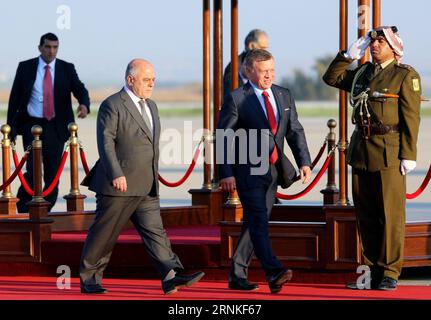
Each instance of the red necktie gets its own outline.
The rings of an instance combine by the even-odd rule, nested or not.
[[[273,108],[269,99],[269,95],[267,91],[263,91],[262,95],[263,95],[268,119],[272,133],[275,136],[277,129],[277,123]],[[275,164],[278,159],[278,154],[277,147],[275,146],[270,156],[269,160],[270,164]]]
[[[45,65],[45,73],[43,83],[43,115],[48,121],[52,119],[55,115],[54,106],[53,87],[51,74],[49,65]]]

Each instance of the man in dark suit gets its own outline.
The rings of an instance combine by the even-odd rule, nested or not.
[[[291,279],[292,271],[285,268],[273,253],[269,236],[268,223],[278,184],[285,188],[289,186],[296,175],[296,171],[283,152],[285,137],[291,149],[300,170],[301,178],[305,184],[311,179],[311,161],[303,128],[299,122],[294,100],[289,90],[273,84],[275,73],[275,63],[272,55],[267,50],[257,49],[247,53],[245,61],[249,82],[229,94],[221,109],[217,133],[217,155],[224,154],[217,161],[224,161],[220,166],[220,184],[223,190],[231,192],[237,189],[243,208],[243,223],[241,233],[232,260],[232,267],[229,280],[229,288],[239,290],[255,290],[259,287],[247,280],[247,272],[253,251],[263,266],[272,293],[279,293],[283,284]],[[239,143],[235,142],[235,148],[231,148],[235,138],[231,135],[232,131],[247,139]],[[262,157],[260,164],[254,159],[259,153]],[[236,150],[234,155],[229,154],[229,150]],[[245,145],[249,146],[251,150],[244,150]]]
[[[252,29],[247,35],[244,42],[244,50],[238,57],[238,84],[234,87],[239,87],[247,82],[247,78],[242,67],[246,55],[250,50],[257,49],[262,49],[267,50],[269,46],[269,42],[267,34],[263,30],[257,29]],[[223,93],[224,97],[227,97],[231,91],[231,76],[232,72],[231,69],[231,61],[226,67],[224,72],[223,81]]]
[[[68,124],[74,121],[71,99],[71,92],[79,102],[77,112],[78,118],[84,118],[89,112],[90,101],[88,92],[84,85],[79,79],[73,64],[56,58],[59,45],[58,37],[50,32],[41,37],[39,46],[40,56],[26,61],[20,62],[15,77],[10,95],[7,118],[7,122],[11,127],[13,141],[17,135],[22,135],[24,148],[30,145],[33,139],[30,128],[34,125],[40,125],[43,130],[41,138],[43,145],[43,160],[44,182],[46,187],[50,185],[54,178],[60,163],[64,145],[69,136]],[[16,196],[20,199],[17,205],[18,212],[28,212],[27,203],[32,199],[21,185]],[[33,167],[32,156],[31,153],[27,161],[25,177],[31,187],[33,187]],[[58,195],[58,183],[52,193],[45,198],[50,204],[49,211],[54,206]]]
[[[82,254],[80,269],[81,293],[105,293],[106,291],[101,285],[103,272],[109,261],[111,253],[118,237],[123,228],[130,218],[139,233],[146,249],[162,280],[162,287],[165,294],[174,293],[180,286],[189,286],[201,279],[204,273],[200,272],[189,275],[184,274],[184,269],[177,255],[172,251],[170,242],[163,227],[160,211],[158,172],[160,125],[158,111],[155,102],[149,99],[153,90],[155,78],[152,64],[146,60],[136,59],[129,63],[126,72],[126,86],[119,92],[109,97],[100,106],[97,121],[97,139],[99,159],[82,184],[89,186],[91,190],[96,192],[97,203],[95,220],[89,230]]]

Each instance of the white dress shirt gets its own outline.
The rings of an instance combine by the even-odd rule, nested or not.
[[[145,104],[145,111],[150,121],[151,126],[150,130],[153,132],[154,125],[152,116],[151,111],[148,105],[145,100],[138,97],[126,86],[124,86],[124,89],[130,97],[141,115],[142,115],[141,110],[141,106],[139,105],[139,101],[142,100],[144,100]]]
[[[45,66],[48,64],[41,58],[43,57],[39,56],[39,60],[36,77],[33,87],[29,102],[27,106],[27,111],[30,116],[39,118],[43,118],[43,85],[45,73]],[[52,81],[53,83],[53,89],[54,91],[54,86],[55,68],[56,58],[50,63],[49,63]]]
[[[264,90],[260,89],[256,86],[250,81],[249,81],[260,103],[264,113],[268,119],[267,111],[266,113],[266,108],[264,98],[262,94]],[[267,89],[268,95],[269,100],[273,109],[275,117],[278,124],[279,120],[278,111],[276,102],[273,93],[271,89]]]

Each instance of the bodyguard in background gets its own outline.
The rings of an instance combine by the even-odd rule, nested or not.
[[[71,99],[71,93],[78,101],[77,114],[79,118],[85,118],[89,112],[90,101],[88,91],[80,80],[73,64],[56,58],[59,46],[59,41],[56,35],[48,33],[41,36],[39,46],[40,56],[26,61],[20,62],[16,74],[10,94],[7,118],[7,122],[12,128],[11,136],[14,141],[17,135],[22,135],[24,150],[30,145],[33,139],[30,128],[35,125],[41,126],[43,130],[41,137],[43,145],[43,174],[45,187],[49,186],[54,179],[60,163],[65,141],[69,138],[68,124],[74,121],[74,117]],[[17,205],[17,210],[21,213],[28,212],[27,203],[31,200],[31,196],[26,193],[25,189],[21,185],[16,196],[20,199]],[[24,177],[33,189],[33,164],[31,152],[27,161]],[[58,183],[52,193],[45,198],[50,204],[49,211],[54,205],[58,196]]]
[[[247,78],[245,74],[245,70],[243,67],[243,63],[246,55],[250,50],[257,49],[262,49],[267,50],[269,46],[269,42],[267,34],[263,30],[257,29],[252,29],[247,35],[244,41],[244,50],[238,57],[238,81],[237,88],[243,85],[247,82]],[[231,67],[231,61],[226,67],[224,72],[223,81],[223,96],[226,97],[231,91],[231,76],[232,72]]]

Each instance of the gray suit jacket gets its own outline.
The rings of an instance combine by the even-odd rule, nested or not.
[[[101,104],[97,119],[97,140],[99,159],[81,184],[88,186],[90,190],[100,194],[112,196],[145,196],[150,192],[154,181],[158,195],[158,168],[159,150],[160,122],[157,107],[154,101],[147,99],[147,103],[151,111],[154,125],[154,136],[146,125],[140,113],[127,93],[122,89],[121,91],[109,97]],[[112,185],[112,181],[121,176],[125,176],[127,181],[127,192],[117,191]]]

